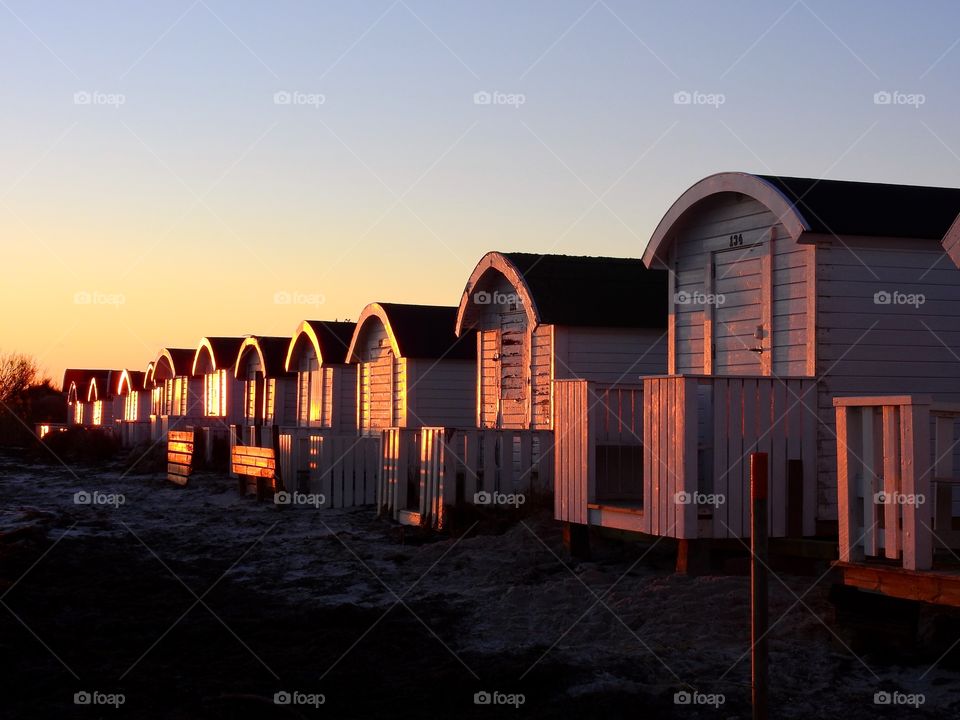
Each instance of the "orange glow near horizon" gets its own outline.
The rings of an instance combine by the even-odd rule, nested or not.
[[[377,301],[455,306],[477,261],[489,250],[638,257],[670,204],[697,181],[721,170],[956,187],[960,140],[956,37],[960,4],[919,12],[915,3],[890,3],[874,14],[855,3],[824,3],[824,20],[803,4],[786,10],[766,2],[732,13],[725,3],[556,2],[535,4],[442,2],[394,3],[215,3],[73,3],[0,3],[0,45],[6,52],[0,174],[0,231],[4,273],[0,288],[0,351],[31,354],[58,386],[65,368],[144,369],[162,347],[196,347],[202,336],[291,335],[302,320],[356,320],[366,304]],[[923,92],[924,106],[877,104],[876,97],[903,80],[906,93]],[[784,48],[804,48],[802,63]],[[723,103],[692,102],[700,95]]]

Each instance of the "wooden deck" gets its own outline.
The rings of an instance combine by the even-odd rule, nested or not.
[[[896,598],[942,606],[960,607],[960,554],[953,507],[953,488],[958,480],[953,461],[960,406],[934,402],[929,396],[878,396],[833,399],[837,414],[839,561],[834,564],[840,584]]]
[[[921,571],[907,569],[898,564],[890,564],[878,562],[847,562],[839,561],[834,564],[840,584],[896,598],[926,603],[960,608],[960,567],[927,570]]]

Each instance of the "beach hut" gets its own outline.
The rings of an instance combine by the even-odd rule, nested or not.
[[[121,442],[124,446],[132,446],[148,440],[150,436],[150,392],[145,389],[146,372],[133,370],[125,369],[116,377],[112,412]]]
[[[563,503],[556,508],[559,519],[687,539],[742,537],[749,534],[749,453],[764,451],[770,456],[770,532],[773,537],[837,534],[837,454],[835,398],[917,393],[943,401],[960,401],[960,272],[950,260],[949,228],[960,210],[960,190],[953,189],[766,176],[729,172],[702,179],[677,198],[655,230],[642,257],[646,265],[669,271],[667,376],[643,378],[642,415],[631,431],[643,438],[643,472],[636,477],[641,501],[626,507],[596,498],[601,471],[594,463],[564,467]],[[601,419],[569,417],[563,421],[584,434],[569,433],[589,459]]]
[[[638,383],[640,376],[666,371],[667,274],[661,270],[648,270],[639,259],[487,252],[471,273],[462,295],[456,321],[456,335],[477,330],[476,360],[477,427],[524,430],[553,428],[553,380],[565,378],[584,378],[613,386]]]
[[[68,368],[64,373],[62,388],[67,397],[67,426],[83,426],[92,424],[92,406],[87,403],[87,396],[92,378],[98,378],[101,385],[105,386],[109,381],[110,370],[97,369],[82,369]]]
[[[241,337],[203,337],[195,352],[190,372],[191,377],[202,382],[201,399],[201,412],[197,420],[199,425],[223,431],[224,436],[229,425],[242,419],[242,382],[238,381],[233,372],[240,347],[245,340]]]
[[[279,464],[281,480],[288,491],[315,492],[323,495],[326,507],[340,507],[372,503],[380,464],[379,439],[357,437],[357,398],[356,365],[348,364],[345,360],[356,326],[354,322],[306,320],[298,326],[290,339],[284,363],[285,369],[294,375],[295,405],[292,421],[280,429]]]
[[[297,328],[289,342],[284,363],[285,370],[296,375],[296,404],[293,425],[299,428],[323,429],[335,433],[354,434],[357,427],[357,399],[356,366],[344,362],[356,327],[356,323],[337,321],[304,321]]]
[[[458,337],[454,331],[457,309],[453,307],[384,303],[372,303],[364,308],[358,320],[347,354],[347,361],[357,365],[357,427],[361,434],[374,434],[386,428],[417,428],[425,426],[469,427],[474,424],[476,413],[476,392],[474,386],[476,367],[474,334],[470,332]]]
[[[360,314],[346,359],[357,366],[357,425],[359,434],[378,450],[382,463],[376,491],[378,512],[408,524],[440,524],[440,493],[456,484],[453,479],[445,483],[439,473],[447,456],[454,456],[457,452],[445,453],[448,429],[472,427],[476,416],[476,393],[474,385],[476,369],[474,333],[470,332],[458,338],[454,332],[457,308],[372,302]],[[458,473],[451,467],[451,476]]]
[[[122,372],[118,370],[109,370],[102,374],[94,374],[89,377],[86,393],[85,419],[84,424],[91,427],[102,428],[113,430],[114,425],[116,405],[115,401],[117,385]]]
[[[295,418],[296,402],[296,388],[294,374],[286,371],[285,362],[291,339],[284,337],[251,336],[244,339],[237,354],[234,370],[234,379],[242,384],[242,418],[235,438],[240,444],[272,448],[274,444],[274,426],[293,424]]]
[[[153,362],[147,369],[145,384],[151,394],[151,438],[156,441],[165,439],[169,430],[184,427],[200,414],[202,406],[202,381],[191,376],[192,365],[196,350],[187,348],[162,348]]]

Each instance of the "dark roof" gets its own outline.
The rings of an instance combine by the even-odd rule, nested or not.
[[[523,277],[537,307],[540,323],[576,326],[667,328],[668,279],[666,271],[646,269],[641,259],[512,253],[503,253]]]
[[[163,350],[170,355],[174,364],[173,370],[176,375],[186,375],[190,374],[194,357],[196,353],[196,349],[182,348],[164,348]]]
[[[86,393],[91,378],[96,378],[99,386],[106,387],[106,383],[108,383],[111,371],[104,369],[79,369],[67,368],[64,373],[62,389],[64,393],[68,393],[71,383],[76,383],[78,390],[78,396],[82,396],[83,400],[86,400]]]
[[[351,340],[356,328],[356,323],[343,321],[320,321],[308,320],[307,322],[316,334],[324,364],[344,362]]]
[[[212,355],[215,366],[218,370],[222,369],[233,368],[240,348],[245,338],[239,337],[206,337],[205,339],[209,344],[212,351]],[[198,347],[194,357],[198,357],[202,344]],[[191,372],[193,367],[191,364]]]
[[[454,334],[458,307],[452,307],[388,303],[378,303],[386,314],[399,346],[401,357],[413,358],[438,359],[474,359],[476,355],[476,343],[474,333],[467,333],[459,338]]]
[[[806,220],[814,233],[861,236],[897,237],[941,240],[960,211],[960,189],[916,186],[759,175],[758,177],[774,185],[797,209]]]
[[[254,336],[258,344],[263,355],[263,361],[265,365],[263,371],[266,377],[275,377],[288,374],[284,368],[287,350],[290,342],[290,338],[266,336]]]
[[[127,370],[131,385],[133,389],[138,390],[144,388],[145,372],[141,371],[137,371]],[[119,392],[119,385],[122,374],[116,378],[116,387],[111,389],[115,392]]]

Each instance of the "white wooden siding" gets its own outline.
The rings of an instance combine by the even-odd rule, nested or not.
[[[565,336],[565,359],[558,356],[557,363],[565,366],[564,377],[586,379],[607,385],[639,383],[641,375],[665,375],[667,350],[666,329],[634,329],[557,327],[556,332]]]
[[[408,404],[408,427],[435,426],[465,428],[472,427],[476,418],[475,363],[469,360],[448,360],[410,359],[406,361],[409,381]]]
[[[478,419],[480,427],[489,428],[496,428],[499,421],[500,391],[499,387],[500,381],[498,364],[494,359],[498,351],[499,343],[499,329],[479,331],[477,336],[479,361],[477,368],[479,414]]]
[[[404,362],[395,357],[385,328],[379,319],[371,318],[367,323],[362,341],[357,348],[360,354],[358,390],[360,406],[360,430],[367,432],[394,426],[406,427],[404,412],[406,387]]]
[[[531,363],[532,397],[530,429],[538,429],[545,430],[552,429],[553,417],[553,394],[552,381],[560,368],[554,358],[554,333],[556,329],[554,325],[540,325],[532,332]]]
[[[818,500],[821,519],[837,520],[836,450],[834,396],[859,396],[923,394],[944,401],[960,401],[960,273],[939,245],[933,242],[843,237],[843,242],[817,243],[817,374],[823,376],[819,386],[818,413],[822,422],[820,435]],[[923,294],[926,302],[918,306],[875,303],[876,292]]]
[[[800,376],[809,374],[807,360],[809,347],[807,286],[811,268],[813,248],[796,244],[772,212],[756,200],[731,193],[724,193],[704,201],[696,208],[696,217],[679,232],[670,254],[670,265],[674,272],[674,293],[690,295],[724,292],[727,307],[706,305],[698,302],[683,304],[671,301],[674,315],[674,342],[670,350],[676,373],[703,373],[720,372],[707,364],[713,349],[704,347],[705,323],[709,321],[717,343],[723,371],[731,374],[757,372],[758,358],[749,371],[748,355],[739,351],[735,357],[729,356],[733,343],[742,348],[741,340],[751,341],[753,332],[747,333],[747,326],[752,323],[754,332],[765,312],[771,317],[764,331],[763,346],[768,353],[772,351],[768,372],[782,376]],[[764,294],[759,271],[750,256],[760,257],[769,253],[770,285],[766,290],[770,309],[744,310],[743,301]],[[731,235],[743,235],[743,245],[730,250]],[[712,272],[714,252],[719,250],[723,266]],[[751,265],[740,269],[735,261],[740,257]],[[716,307],[722,308],[717,318],[713,316]],[[723,327],[733,327],[732,332],[723,332]]]

